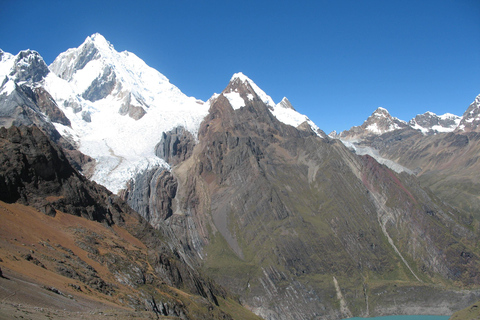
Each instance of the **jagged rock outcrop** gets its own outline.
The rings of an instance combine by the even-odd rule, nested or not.
[[[61,145],[67,156],[76,169],[90,177],[94,164],[93,159],[79,152],[71,139],[63,136],[58,132],[54,125],[56,123],[70,127],[71,123],[64,113],[58,106],[56,102],[48,91],[43,87],[43,81],[50,71],[41,57],[37,52],[28,50],[20,52],[16,57],[10,55],[5,58],[7,63],[11,63],[8,74],[0,87],[0,126],[7,128],[11,126],[27,126],[34,125],[41,129],[46,135],[56,143]]]
[[[14,61],[14,66],[11,70],[10,75],[16,82],[21,82],[26,81],[31,83],[40,81],[50,72],[48,67],[45,63],[42,57],[35,51],[29,50],[21,51],[16,57]]]
[[[168,132],[163,133],[160,141],[155,148],[155,154],[159,157],[163,159],[168,163],[173,166],[189,158],[192,152],[195,145],[195,139],[191,133],[187,131],[182,127],[177,127],[172,130]]]
[[[94,183],[90,182],[71,167],[63,152],[45,136],[41,130],[36,127],[12,127],[8,129],[0,127],[0,136],[2,148],[1,161],[2,165],[0,171],[2,176],[0,180],[2,192],[1,200],[7,202],[19,202],[33,206],[40,210],[48,210],[49,214],[53,212],[51,208],[90,219],[111,224],[121,218],[115,210],[111,210],[110,206],[114,206],[114,198],[107,194],[103,188]]]

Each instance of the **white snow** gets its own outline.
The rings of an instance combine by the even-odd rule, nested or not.
[[[235,110],[245,106],[245,102],[243,98],[241,97],[239,93],[235,92],[232,92],[228,93],[223,93],[223,94],[229,101],[233,109]]]
[[[59,55],[49,67],[51,71],[43,81],[43,86],[48,91],[71,122],[71,128],[54,122],[57,130],[66,138],[76,145],[80,151],[96,160],[96,166],[92,178],[116,194],[126,186],[127,182],[137,174],[155,166],[162,166],[168,169],[168,164],[154,154],[156,146],[159,142],[163,133],[181,125],[196,137],[201,123],[207,114],[211,101],[219,96],[215,94],[207,103],[185,95],[163,75],[148,65],[134,54],[126,51],[118,52],[101,34],[94,34],[86,39],[80,47],[70,49]],[[319,136],[318,128],[311,120],[292,109],[274,103],[272,99],[250,79],[241,73],[235,73],[232,78],[248,82],[257,95],[280,121],[293,126],[297,126],[306,121]],[[113,90],[102,99],[92,102],[83,98],[82,94],[94,83],[101,83],[105,74],[110,75],[108,80],[115,79]],[[13,66],[15,57],[4,52],[0,65],[0,76],[7,76]],[[223,93],[235,109],[247,105],[238,92]],[[146,112],[140,119],[136,120],[119,112],[128,113],[128,108],[135,110],[141,108]],[[9,92],[15,87],[13,81],[9,81],[2,89],[2,93]],[[248,93],[246,99],[253,100],[254,94]],[[86,58],[91,60],[84,63]]]
[[[444,114],[439,116],[432,112],[428,111],[424,114],[428,114],[430,117],[437,118],[444,121],[447,120],[453,120],[455,123],[449,126],[440,125],[434,125],[430,127],[424,127],[417,123],[414,118],[409,122],[409,126],[416,130],[421,131],[424,135],[432,131],[438,133],[444,133],[453,132],[458,126],[462,118],[456,115],[449,113]]]
[[[377,123],[373,123],[366,127],[366,130],[370,131],[376,134],[381,134],[384,132],[379,128],[378,127]]]
[[[1,51],[3,53],[2,57],[0,61],[0,85],[1,85],[6,77],[8,78],[9,75],[12,70],[13,66],[14,66],[15,56],[9,53]]]
[[[373,116],[381,118],[387,118],[389,114],[387,109],[380,107],[373,113]]]
[[[74,87],[75,87],[77,92],[83,92],[88,89],[91,84],[97,77],[101,75],[102,69],[103,69],[102,62],[98,60],[91,60],[83,69],[76,71],[71,82]]]
[[[301,114],[294,109],[286,108],[282,105],[282,101],[269,111],[280,121],[288,125],[292,126],[297,127],[306,121],[310,126],[315,133],[321,138],[319,131],[319,127],[305,115]]]
[[[457,120],[461,118],[461,117],[458,116],[450,113],[446,113],[438,117],[441,119],[444,120],[450,119],[454,119]]]
[[[414,128],[413,129],[421,131],[423,134],[427,134],[429,131],[429,129],[427,128],[425,128],[421,126],[415,121],[412,121],[416,124],[412,125],[410,123],[410,127]]]
[[[11,94],[15,89],[16,88],[15,83],[13,80],[9,79],[1,89],[0,94],[3,95],[7,96]]]
[[[247,82],[252,88],[258,97],[269,107],[269,111],[280,121],[288,125],[296,127],[305,122],[307,122],[315,133],[321,138],[320,131],[317,125],[306,116],[297,112],[296,110],[284,107],[284,103],[285,97],[279,104],[275,104],[272,98],[261,89],[247,76],[240,72],[241,73],[235,73],[231,78],[231,82],[238,79],[244,83]],[[227,98],[234,109],[240,108],[246,105],[246,101],[236,92],[224,93],[224,95]],[[253,96],[250,92],[246,98],[253,101]]]

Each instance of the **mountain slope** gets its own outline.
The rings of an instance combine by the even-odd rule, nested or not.
[[[257,314],[270,319],[307,319],[320,316],[340,317],[376,315],[392,312],[431,312],[448,314],[456,305],[471,301],[464,293],[455,294],[451,289],[454,282],[470,284],[480,281],[476,269],[478,255],[473,233],[456,220],[454,210],[446,206],[420,187],[413,176],[395,174],[369,157],[356,157],[338,141],[320,137],[312,130],[298,129],[278,121],[260,95],[248,96],[251,88],[243,82],[233,78],[223,93],[211,98],[209,114],[201,125],[197,143],[182,161],[177,160],[171,172],[159,170],[138,178],[124,196],[137,211],[149,214],[157,228],[170,230],[178,240],[177,247],[223,285],[239,295]],[[416,293],[399,301],[395,310],[389,303],[408,289]],[[228,96],[232,92],[243,98],[244,107],[234,106],[236,100]],[[461,257],[461,252],[469,252],[468,262]],[[175,152],[170,152],[170,159],[175,159]]]
[[[230,312],[240,312],[244,317],[256,318],[227,295],[225,291],[193,269],[168,246],[168,238],[156,231],[122,201],[101,186],[89,181],[72,168],[61,150],[36,127],[0,128],[0,144],[2,149],[0,173],[1,193],[0,200],[2,223],[0,231],[2,273],[7,276],[11,274],[18,283],[22,278],[42,292],[41,286],[61,296],[69,294],[106,309],[109,305],[118,310],[149,310],[154,315],[172,316],[190,319],[219,318],[231,318]],[[36,302],[48,305],[55,305],[55,296]],[[36,303],[26,296],[27,301],[12,299],[16,301]]]

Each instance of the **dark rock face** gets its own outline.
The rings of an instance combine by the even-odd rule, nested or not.
[[[33,99],[42,112],[46,114],[50,121],[61,124],[67,126],[71,126],[71,122],[59,108],[53,98],[44,88],[40,87],[36,87],[33,91]]]
[[[82,95],[83,98],[92,102],[103,99],[109,95],[112,91],[116,84],[116,76],[114,72],[110,67],[106,67],[103,71],[103,74],[99,77],[95,79]]]
[[[69,119],[65,115],[59,108],[51,95],[42,87],[31,87],[27,85],[21,85],[19,88],[22,92],[33,104],[32,108],[39,110],[47,116],[46,122],[50,122],[48,121],[59,123],[66,126],[70,126],[71,124]]]
[[[120,196],[136,211],[154,227],[160,228],[163,222],[173,214],[173,199],[175,198],[178,186],[176,178],[169,171],[162,168],[154,168],[138,175],[128,184],[127,189],[122,192]]]
[[[46,212],[52,214],[52,210],[48,206],[72,214],[85,217],[92,220],[105,222],[111,224],[120,217],[114,215],[115,211],[110,209],[106,202],[108,198],[112,206],[115,201],[101,187],[87,180],[71,167],[63,152],[55,145],[36,127],[12,127],[8,129],[0,128],[0,136],[2,148],[1,161],[2,165],[0,169],[1,178],[0,180],[2,192],[1,200],[7,202],[20,202],[44,210],[47,205]],[[104,204],[99,206],[102,199]]]
[[[163,159],[168,163],[173,166],[189,158],[192,152],[195,145],[195,140],[191,133],[187,131],[182,127],[177,127],[170,131],[162,134],[162,136],[160,141],[155,148],[155,154],[159,157]]]
[[[127,97],[125,102],[122,105],[119,111],[120,115],[128,115],[132,118],[136,120],[138,120],[142,118],[146,113],[145,109],[142,107],[145,105],[137,106],[132,104],[131,98],[132,94],[130,92]]]

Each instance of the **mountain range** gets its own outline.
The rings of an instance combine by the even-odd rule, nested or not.
[[[78,299],[114,304],[117,308],[143,308],[156,314],[184,318],[255,318],[252,312],[265,319],[306,319],[397,314],[450,314],[480,299],[478,172],[480,95],[461,117],[426,113],[406,122],[393,117],[380,107],[361,126],[328,136],[306,116],[297,112],[286,97],[277,104],[245,74],[234,73],[224,90],[205,101],[189,97],[131,52],[118,52],[101,34],[93,34],[80,46],[61,53],[49,67],[36,51],[25,50],[15,56],[0,50],[0,119],[2,143],[1,204],[12,229],[2,228],[1,267],[18,271],[17,278],[52,272],[51,278],[40,277],[42,285],[48,287],[49,278]],[[60,246],[52,252],[19,247],[13,225],[23,218],[45,227],[56,223],[63,231],[55,239]],[[86,221],[78,233],[65,217],[70,215]],[[21,248],[27,262],[18,261],[13,252]],[[35,241],[50,243],[44,234],[35,234]],[[60,241],[73,237],[77,240],[68,246]],[[61,265],[56,261],[67,252]]]

